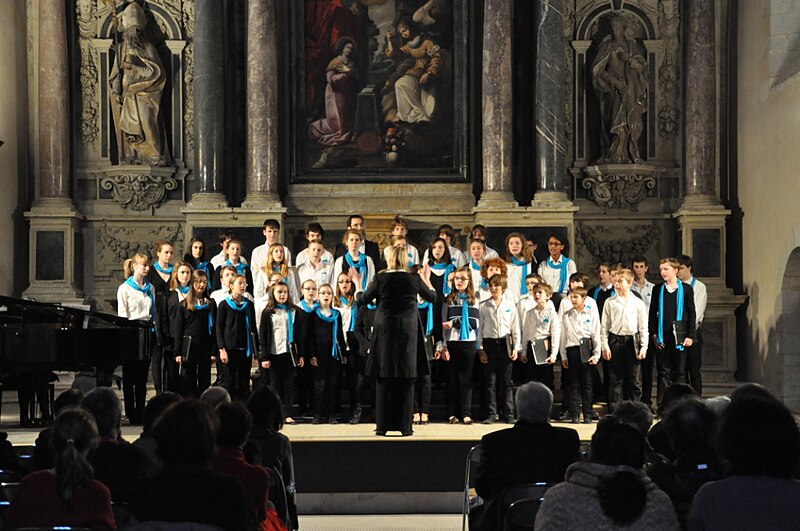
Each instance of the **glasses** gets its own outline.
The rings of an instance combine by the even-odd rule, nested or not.
[[[464,277],[454,277],[454,280],[457,281],[461,281],[465,282],[469,281],[469,279]]]

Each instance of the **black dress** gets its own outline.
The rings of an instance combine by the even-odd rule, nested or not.
[[[428,372],[422,327],[417,306],[417,294],[427,301],[434,301],[435,292],[425,287],[419,276],[402,271],[387,271],[378,275],[363,294],[359,294],[359,305],[375,299],[377,306],[371,341],[369,371],[376,379],[376,431],[380,434],[390,431],[399,431],[407,435],[412,433],[413,385],[417,376]]]

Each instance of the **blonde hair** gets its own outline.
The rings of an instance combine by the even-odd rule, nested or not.
[[[273,250],[279,247],[283,250],[283,245],[277,242],[270,245],[268,249],[267,256],[262,267],[263,271],[268,274],[275,272],[279,273],[284,279],[289,275],[289,268],[286,259],[286,254],[284,248],[284,259],[280,262],[275,262],[273,259]],[[273,266],[279,263],[279,267],[278,271],[273,271]]]
[[[666,258],[664,258],[660,260],[659,265],[668,264],[674,268],[674,269],[678,269],[679,265],[679,263],[677,259],[670,257]]]
[[[469,267],[465,266],[456,269],[453,273],[454,276],[460,273],[465,274],[467,278],[467,287],[465,292],[468,296],[468,303],[471,305],[475,303],[475,291],[472,280],[472,275]],[[454,282],[450,293],[447,298],[447,302],[450,304],[454,304],[458,302],[458,292],[455,288]]]
[[[620,276],[628,281],[628,283],[632,283],[634,279],[634,275],[632,271],[629,269],[625,268],[618,270],[617,275]]]
[[[150,261],[148,256],[142,253],[137,253],[132,257],[125,260],[123,264],[123,271],[126,278],[127,278],[133,275],[134,271],[133,269],[134,263],[141,263],[149,265]]]
[[[342,243],[346,245],[348,237],[352,234],[358,236],[359,240],[363,240],[363,235],[362,237],[361,232],[355,229],[347,229],[344,233]]]
[[[404,248],[391,246],[387,258],[387,270],[406,270],[408,266],[407,250]]]
[[[170,277],[169,284],[169,290],[176,290],[179,285],[177,278],[178,271],[182,267],[188,267],[190,271],[190,276],[193,271],[193,267],[187,261],[180,260],[174,264],[173,270]],[[191,284],[191,277],[189,282]]]

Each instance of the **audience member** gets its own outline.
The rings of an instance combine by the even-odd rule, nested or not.
[[[53,427],[48,427],[40,432],[34,444],[32,459],[34,470],[45,470],[53,467],[53,458],[50,446],[50,434]],[[81,391],[76,389],[68,389],[57,396],[53,403],[53,413],[56,417],[60,412],[68,407],[76,407],[80,405],[85,394]],[[4,469],[7,468],[4,464]]]
[[[269,487],[269,475],[266,469],[260,466],[250,464],[246,461],[242,450],[247,440],[253,424],[252,417],[245,406],[239,402],[220,404],[215,411],[219,421],[219,431],[217,435],[217,446],[216,453],[211,462],[211,468],[220,475],[233,477],[239,480],[244,490],[249,519],[252,526],[256,527],[267,518],[267,507]]]
[[[258,464],[275,471],[280,474],[282,478],[290,516],[292,520],[291,525],[293,529],[299,529],[295,499],[295,486],[293,461],[291,444],[288,438],[280,432],[283,426],[283,412],[280,399],[270,387],[263,387],[253,392],[247,403],[247,408],[253,419],[253,426],[248,440],[258,446]],[[276,503],[280,497],[273,494],[270,498]]]
[[[656,530],[679,530],[678,520],[668,496],[655,485],[642,471],[646,453],[646,440],[637,427],[613,416],[605,416],[598,424],[592,439],[590,462],[576,462],[568,468],[564,482],[548,490],[536,517],[535,529],[601,530],[622,528]]]
[[[54,469],[33,472],[23,479],[5,516],[5,526],[9,529],[22,527],[71,526],[101,530],[117,528],[111,506],[111,495],[107,487],[92,478],[93,470],[87,459],[88,451],[98,443],[97,426],[89,413],[77,408],[63,409],[56,419],[50,434],[50,442],[53,453]]]
[[[800,466],[800,431],[790,411],[774,397],[744,396],[734,396],[722,419],[719,434],[719,452],[722,459],[727,462],[726,478],[703,485],[694,498],[688,516],[688,530],[723,530],[768,529],[772,531],[800,529],[800,482],[792,478]]]
[[[171,405],[183,399],[179,394],[171,392],[164,392],[155,396],[148,401],[145,407],[143,417],[143,430],[139,437],[132,444],[146,453],[160,468],[160,462],[157,457],[157,445],[152,430],[155,423],[164,411]]]
[[[579,438],[576,430],[550,426],[549,421],[553,398],[550,388],[539,382],[530,382],[518,388],[515,399],[518,419],[513,427],[485,435],[481,441],[481,456],[475,474],[475,485],[477,493],[485,500],[485,504],[476,508],[470,516],[470,529],[496,529],[503,508],[497,506],[499,495],[509,487],[528,482],[541,482],[556,483],[562,481],[567,468],[579,458]]]
[[[770,391],[766,386],[758,383],[745,383],[735,389],[730,396],[731,402],[745,398],[759,398],[772,401],[779,401]]]
[[[646,436],[652,425],[654,417],[649,407],[642,402],[634,401],[621,401],[618,405],[613,414],[614,417],[621,419],[633,425],[639,429],[642,434]]]
[[[244,491],[238,480],[220,475],[210,469],[210,462],[214,455],[218,424],[207,405],[194,400],[184,400],[171,405],[152,428],[158,447],[158,455],[163,464],[163,470],[154,478],[145,480],[130,501],[129,507],[132,514],[141,522],[153,521],[168,522],[191,522],[215,525],[227,530],[241,530],[248,529]]]
[[[208,406],[212,411],[221,403],[231,403],[231,397],[228,391],[224,387],[218,386],[212,386],[208,388],[200,395],[199,400]]]
[[[663,394],[663,397],[659,403],[656,412],[657,418],[663,418],[665,412],[678,402],[688,397],[696,396],[693,388],[687,384],[683,383],[675,383],[668,385]],[[663,456],[669,461],[673,461],[674,456],[668,439],[663,424],[657,422],[647,434],[647,439],[653,451]]]
[[[721,417],[727,408],[731,401],[730,397],[722,395],[718,396],[712,397],[705,400],[706,405],[714,412],[717,417]]]

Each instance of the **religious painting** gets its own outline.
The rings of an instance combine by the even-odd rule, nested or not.
[[[293,129],[292,160],[294,182],[350,182],[443,181],[466,180],[467,138],[465,134],[470,116],[467,96],[469,3],[450,0],[307,0],[292,3],[293,44],[296,60],[289,66],[293,101],[290,122]]]

